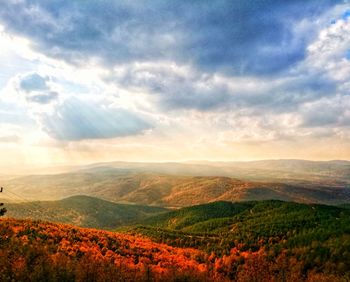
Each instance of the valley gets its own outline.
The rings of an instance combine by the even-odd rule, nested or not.
[[[281,161],[270,161],[231,163],[188,164],[184,163],[111,163],[95,164],[65,173],[42,175],[43,174],[7,177],[2,179],[2,185],[7,188],[1,196],[10,202],[27,200],[32,201],[39,200],[43,201],[52,200],[58,200],[77,195],[83,195],[100,198],[118,203],[127,203],[168,207],[181,207],[216,201],[242,201],[275,199],[280,200],[306,203],[337,204],[350,202],[350,162],[341,161],[325,162],[318,162],[287,160]]]

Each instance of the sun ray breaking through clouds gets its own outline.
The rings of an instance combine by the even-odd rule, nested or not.
[[[74,163],[112,160],[159,161],[195,159],[224,160],[244,160],[274,158],[334,159],[350,159],[350,38],[350,5],[348,1],[213,1],[208,3],[181,1],[157,1],[147,2],[125,1],[78,1],[0,0],[0,8],[0,128],[0,152],[4,168],[20,162],[24,166],[59,163]]]

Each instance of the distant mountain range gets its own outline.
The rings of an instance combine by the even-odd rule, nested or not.
[[[182,163],[171,162],[157,163],[118,162],[100,163],[80,167],[75,169],[85,172],[105,171],[116,170],[127,172],[136,172],[157,173],[172,175],[205,176],[223,176],[247,180],[264,181],[276,181],[291,182],[310,181],[334,184],[336,182],[345,182],[350,183],[350,161],[339,160],[325,161],[316,161],[288,159],[280,160],[269,160],[238,162],[222,162],[200,161],[190,161]]]
[[[4,193],[0,195],[5,202],[42,200],[58,200],[76,195],[85,195],[99,198],[114,202],[169,207],[181,207],[216,201],[241,201],[273,199],[306,203],[338,204],[350,202],[350,161],[335,161],[321,162],[298,160],[270,160],[268,161],[242,162],[202,162],[180,163],[137,163],[117,162],[96,164],[77,168],[70,172],[58,174],[17,176],[6,176],[1,178],[1,185],[5,187]]]

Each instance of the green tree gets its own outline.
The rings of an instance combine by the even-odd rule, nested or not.
[[[0,208],[0,216],[3,216],[6,212],[7,211],[6,208],[5,208],[1,206],[5,205],[2,203],[0,203],[0,207],[1,207],[3,208]]]
[[[6,212],[7,211],[6,208],[3,207],[4,204],[2,203],[0,203],[0,216],[3,216]],[[0,188],[0,193],[3,192],[3,187]]]

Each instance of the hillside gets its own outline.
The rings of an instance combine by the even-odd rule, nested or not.
[[[178,247],[196,247],[208,253],[213,253],[225,257],[232,255],[232,250],[247,251],[257,251],[262,249],[274,259],[284,252],[304,263],[304,271],[311,271],[331,273],[344,276],[350,273],[350,210],[345,208],[321,205],[312,205],[275,201],[263,201],[261,202],[254,202],[236,203],[220,202],[184,208],[179,210],[166,213],[156,217],[151,217],[140,225],[128,230],[132,234],[142,234],[154,240]]]
[[[1,197],[19,201],[24,199],[31,200],[56,200],[76,195],[85,195],[96,197],[115,202],[172,207],[181,207],[216,201],[241,201],[273,199],[306,203],[339,204],[350,202],[350,190],[346,184],[328,185],[309,182],[296,184],[288,184],[269,182],[256,182],[220,176],[183,176],[148,173],[136,173],[125,170],[101,168],[88,172],[76,172],[54,175],[38,175],[19,177],[2,182],[6,188]]]
[[[239,203],[220,202],[186,208],[173,212],[169,212],[167,216],[158,217],[158,221],[148,221],[148,226],[134,228],[126,233],[118,233],[39,221],[6,219],[0,219],[0,273],[1,281],[124,281],[221,281],[236,281],[240,282],[257,281],[305,281],[310,282],[321,281],[344,282],[350,279],[350,211],[342,208],[314,205],[307,205],[274,201]]]
[[[142,222],[143,225],[150,225],[156,227],[167,228],[165,229],[182,230],[187,228],[190,226],[215,219],[228,217],[232,217],[236,215],[241,213],[253,205],[249,203],[215,202],[213,203],[187,207],[177,210],[163,213],[157,216],[153,216],[149,218]]]
[[[85,196],[72,196],[72,197],[57,201],[42,201],[19,203],[12,203],[5,205],[8,211],[6,215],[9,217],[37,219],[64,223],[68,223],[84,227],[89,227],[109,229],[118,227],[122,225],[130,224],[136,221],[141,220],[149,216],[164,212],[166,209],[157,207],[134,205],[118,204],[96,198]]]
[[[209,255],[192,248],[178,248],[155,242],[139,236],[108,232],[91,229],[84,229],[73,226],[25,220],[0,220],[1,239],[0,258],[0,276],[3,281],[94,281],[98,282],[107,281],[203,281],[279,281],[347,281],[348,276],[342,273],[342,269],[333,269],[333,273],[312,270],[304,261],[286,254],[283,250],[272,257],[262,248],[256,251],[243,251],[238,246],[231,249],[230,254],[220,257],[213,254]],[[331,261],[329,267],[333,266]]]
[[[207,266],[207,256],[198,250],[174,248],[163,244],[155,243],[146,238],[91,229],[84,229],[68,225],[48,223],[36,221],[0,219],[0,266],[0,273],[1,281],[58,281],[62,282],[75,281],[113,281],[201,281],[216,280],[213,273]],[[226,281],[225,277],[218,274],[218,281]]]
[[[350,214],[349,205],[331,206],[312,204],[304,204],[271,200],[266,201],[252,201],[239,203],[225,202],[217,202],[182,208],[177,210],[166,212],[156,216],[152,216],[143,221],[143,225],[172,230],[186,231],[192,233],[200,233],[217,234],[222,232],[242,236],[246,232],[254,232],[261,236],[264,234],[272,235],[274,227],[281,233],[286,232],[293,228],[308,229],[314,231],[318,228],[332,229],[334,225],[339,225],[340,230],[350,233],[350,227],[346,226],[350,219]]]

